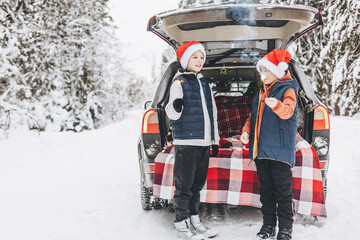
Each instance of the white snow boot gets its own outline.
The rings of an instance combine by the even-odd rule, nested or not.
[[[199,233],[204,235],[208,238],[212,238],[216,236],[217,236],[218,232],[216,229],[214,229],[207,227],[204,225],[199,217],[199,215],[193,215],[190,217],[190,221],[195,230]]]
[[[180,222],[175,222],[174,225],[177,231],[177,234],[176,239],[179,240],[206,240],[206,238],[205,236],[201,234],[196,235],[190,231],[190,221],[191,220],[187,219]]]

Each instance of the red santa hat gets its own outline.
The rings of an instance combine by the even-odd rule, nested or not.
[[[286,50],[280,49],[274,49],[260,60],[258,62],[256,66],[257,69],[260,73],[260,66],[262,66],[266,68],[271,71],[274,75],[280,79],[280,78],[284,77],[288,68],[288,64],[290,61],[292,57],[290,53]]]
[[[178,47],[177,52],[176,54],[180,62],[181,66],[185,69],[187,68],[188,62],[191,55],[198,50],[200,50],[204,55],[204,62],[206,59],[206,55],[204,46],[199,42],[197,41],[189,41],[191,42],[187,42]]]

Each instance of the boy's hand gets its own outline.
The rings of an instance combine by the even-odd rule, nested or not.
[[[211,146],[212,152],[210,156],[213,157],[217,157],[218,153],[219,150],[218,145],[213,145]]]
[[[248,144],[249,142],[249,136],[248,132],[244,131],[246,132],[243,132],[240,138],[241,142],[244,144]]]
[[[274,108],[278,103],[278,100],[275,98],[265,98],[265,102],[270,108]]]
[[[173,103],[174,110],[179,113],[181,112],[182,108],[183,104],[184,106],[184,100],[182,98],[178,98],[174,100]]]

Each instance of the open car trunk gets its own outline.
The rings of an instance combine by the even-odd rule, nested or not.
[[[254,66],[237,66],[239,67],[225,68],[213,68],[211,67],[202,69],[202,74],[208,81],[213,91],[218,111],[218,126],[220,138],[224,138],[236,135],[241,135],[243,126],[250,114],[253,97],[261,85],[260,75],[259,74]],[[169,121],[164,110],[168,100],[169,95],[164,95],[161,98],[161,90],[156,95],[155,101],[153,103],[153,107],[158,109],[163,146],[168,145],[172,140],[170,136],[171,131]],[[298,131],[304,138],[304,121],[305,111],[304,104],[298,104],[298,114],[297,119]],[[164,81],[163,87],[159,88],[168,93],[170,92],[165,90],[171,86],[171,78]],[[170,69],[176,70],[176,64],[168,68]],[[304,102],[299,96],[298,102]],[[163,76],[171,76],[171,74],[166,74]]]
[[[213,64],[220,60],[219,55],[222,59],[235,53],[237,59],[241,54],[249,55],[245,61],[249,62],[249,58],[257,59],[275,48],[286,49],[289,44],[307,32],[323,24],[321,16],[317,9],[311,7],[291,5],[293,6],[277,5],[249,4],[224,4],[220,5],[213,5],[189,9],[174,10],[158,14],[150,19],[147,30],[153,32],[164,40],[176,50],[178,46],[187,41],[196,40],[204,44],[207,56],[207,64]]]
[[[206,68],[201,72],[209,82],[215,96],[215,100],[218,110],[218,126],[220,138],[218,157],[210,157],[207,181],[201,193],[201,202],[238,205],[261,207],[259,191],[259,184],[255,164],[250,160],[248,147],[241,143],[240,136],[245,123],[250,114],[253,98],[259,87],[260,78],[255,67],[240,66],[231,68]],[[293,186],[294,212],[314,216],[326,217],[325,199],[321,171],[319,167],[319,159],[309,143],[302,138],[300,134],[296,134],[296,141],[296,157],[295,165],[292,169],[294,182]],[[174,184],[173,172],[174,166],[174,148],[169,137],[167,144],[155,159],[155,168],[153,178],[153,196],[158,199],[164,199],[169,200],[173,198]],[[298,112],[298,132],[301,133],[304,110],[299,103]],[[311,187],[302,187],[301,182],[312,181]],[[312,168],[306,176],[301,174],[305,171],[303,167]],[[166,100],[160,104],[155,102],[155,106],[163,106],[167,104]],[[170,128],[167,120],[168,132]],[[299,97],[298,101],[302,101]]]
[[[176,50],[178,46],[188,41],[197,40],[205,46],[206,52],[206,60],[202,73],[211,82],[217,96],[223,95],[235,97],[250,96],[255,94],[256,84],[259,79],[255,67],[256,62],[262,57],[275,48],[285,49],[295,40],[309,31],[323,24],[321,15],[317,9],[311,7],[296,5],[243,4],[224,3],[219,5],[209,5],[186,9],[173,10],[157,14],[149,20],[147,30],[152,32],[164,40]],[[159,107],[158,104],[165,102],[168,96],[164,95],[169,86],[170,80],[164,78],[153,102],[153,107]],[[300,85],[304,89],[306,97],[310,98],[314,104],[317,100],[312,91],[301,79],[297,79]],[[172,71],[165,73],[163,78],[174,75],[178,67],[174,64],[168,68]],[[306,133],[305,139],[311,143],[311,134]],[[167,127],[160,130],[166,135]],[[304,124],[300,120],[298,125],[304,128]],[[161,117],[166,115],[160,110]],[[313,120],[307,117],[309,123]],[[300,118],[304,117],[299,111]],[[163,136],[163,143],[166,141]]]

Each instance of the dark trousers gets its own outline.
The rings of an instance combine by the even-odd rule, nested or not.
[[[189,218],[192,214],[197,216],[200,202],[200,192],[205,185],[208,169],[210,153],[210,147],[179,145],[175,145],[175,151],[174,178],[175,190],[174,197],[175,219],[175,223]]]
[[[290,165],[279,161],[264,159],[255,159],[257,169],[257,173],[260,183],[260,200],[262,204],[263,224],[276,226],[278,216],[280,229],[285,228],[289,229],[292,228],[293,219],[292,186],[292,174]]]

